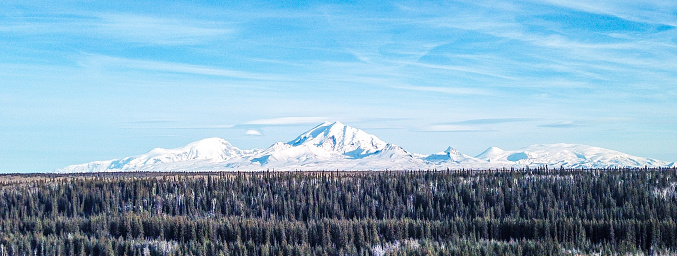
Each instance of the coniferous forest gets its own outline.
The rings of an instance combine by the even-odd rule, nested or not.
[[[247,173],[133,173],[0,175],[0,255],[495,255],[674,254],[677,250],[677,169],[550,170],[544,168],[533,170],[362,172],[269,172]]]

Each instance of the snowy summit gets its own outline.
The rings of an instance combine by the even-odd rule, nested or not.
[[[504,150],[493,146],[475,157],[460,153],[451,147],[440,153],[425,155],[410,153],[399,146],[387,143],[375,136],[338,122],[324,122],[289,142],[278,142],[265,149],[242,150],[219,138],[207,138],[176,149],[166,149],[156,148],[145,154],[120,159],[108,160],[68,166],[56,172],[75,172],[164,171],[252,171],[272,169],[277,170],[355,170],[454,169],[517,168],[543,166],[573,168],[642,167],[671,167],[676,164],[649,158],[634,156],[612,150],[584,145],[562,144],[533,145],[517,150]]]
[[[339,122],[324,122],[324,123],[312,129],[301,135],[287,144],[295,147],[303,145],[308,145],[339,153],[348,156],[355,158],[359,158],[376,153],[384,149],[387,144],[375,136],[358,129],[345,125]]]

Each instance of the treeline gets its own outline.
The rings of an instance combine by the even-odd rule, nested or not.
[[[677,253],[677,169],[555,170],[539,169],[534,170],[376,172],[290,172],[173,174],[47,176],[31,177],[21,181],[0,179],[0,255],[385,255],[546,255],[640,253]]]

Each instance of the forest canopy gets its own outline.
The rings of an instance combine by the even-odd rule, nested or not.
[[[548,170],[543,168],[534,170],[455,171],[195,173],[143,173],[40,175],[0,175],[0,255],[34,254],[39,255],[447,255],[560,255],[602,253],[677,253],[677,169]]]

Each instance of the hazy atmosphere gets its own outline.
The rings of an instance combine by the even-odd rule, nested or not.
[[[206,137],[220,137],[241,148],[265,148],[278,141],[288,141],[324,121],[341,121],[413,152],[431,154],[451,146],[468,155],[477,155],[490,146],[515,149],[535,144],[564,142],[597,146],[672,162],[677,161],[677,2],[665,1],[446,1],[440,4],[402,1],[369,4],[337,1],[311,1],[298,4],[278,4],[251,2],[242,5],[185,1],[141,3],[134,1],[95,2],[65,1],[9,1],[0,4],[0,172],[47,172],[73,164],[124,157],[144,153],[156,147],[175,148]]]

